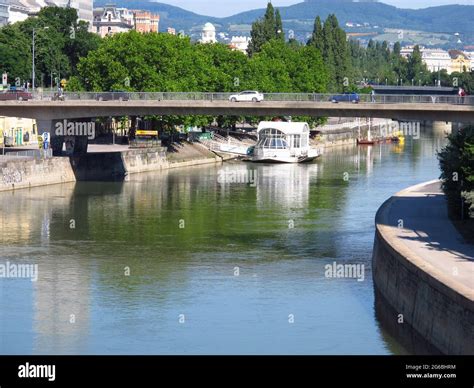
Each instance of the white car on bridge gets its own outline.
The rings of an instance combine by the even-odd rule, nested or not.
[[[243,91],[239,93],[232,95],[229,97],[229,101],[234,102],[259,102],[264,100],[264,98],[263,94],[257,91]]]

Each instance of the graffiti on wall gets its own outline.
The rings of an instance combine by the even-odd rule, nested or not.
[[[4,185],[8,185],[20,183],[22,182],[23,178],[21,171],[17,170],[18,169],[7,168],[3,168],[2,171],[2,181]]]

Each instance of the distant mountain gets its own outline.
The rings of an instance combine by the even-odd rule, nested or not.
[[[318,14],[323,19],[332,13],[336,14],[342,26],[349,22],[363,25],[367,22],[371,27],[390,28],[408,30],[417,30],[431,32],[440,32],[452,35],[457,32],[463,39],[463,43],[474,42],[474,26],[472,22],[474,18],[474,6],[460,5],[451,5],[432,7],[421,9],[402,9],[379,2],[359,2],[324,0],[312,0],[285,7],[279,7],[284,24],[285,30],[293,30],[298,38],[303,39],[312,31],[314,19]],[[205,22],[210,22],[216,25],[218,32],[230,32],[234,34],[248,34],[252,22],[264,14],[264,9],[251,10],[228,17],[222,18],[200,15],[171,5],[145,0],[116,0],[115,3],[119,6],[135,9],[144,9],[159,13],[161,17],[160,27],[162,31],[169,27],[174,27],[177,31],[182,30],[196,37],[200,28]],[[111,2],[106,0],[95,0],[95,7]]]

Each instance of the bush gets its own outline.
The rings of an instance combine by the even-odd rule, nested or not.
[[[448,136],[449,143],[438,155],[441,170],[442,188],[447,198],[450,214],[459,218],[462,213],[466,219],[469,216],[474,218],[474,127],[471,126]]]

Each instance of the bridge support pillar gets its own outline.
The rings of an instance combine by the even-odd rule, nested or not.
[[[437,121],[433,121],[432,124],[432,129],[434,134],[441,135],[446,135],[451,133],[452,131],[452,124],[451,122]]]
[[[59,135],[57,132],[57,123],[63,123],[63,120],[37,120],[38,135],[41,135],[45,132],[49,132],[50,136],[50,142],[49,146],[53,152],[53,156],[63,156],[65,155],[69,156],[87,153],[88,143],[88,136],[69,136]],[[75,122],[72,120],[68,120],[68,122]]]

